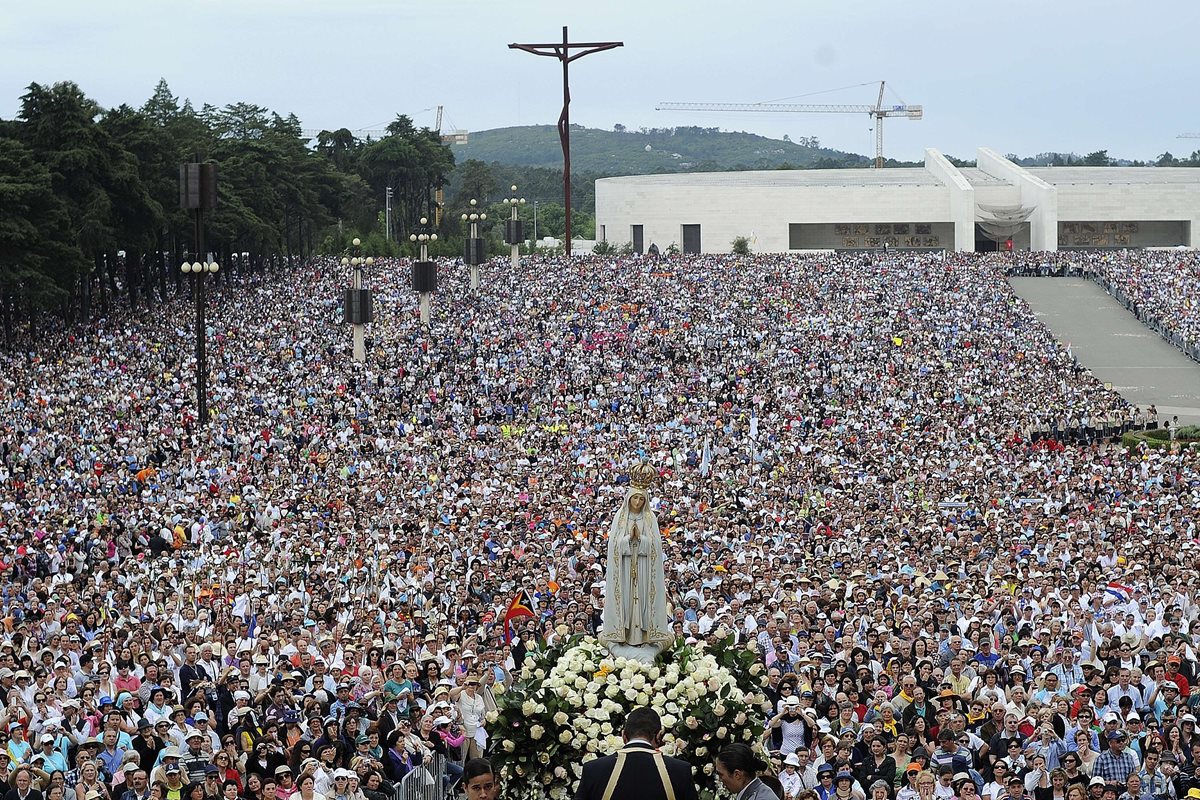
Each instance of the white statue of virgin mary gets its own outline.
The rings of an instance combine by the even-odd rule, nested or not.
[[[612,655],[652,662],[657,654],[674,639],[668,624],[664,559],[662,539],[655,515],[649,507],[648,489],[657,474],[652,467],[642,464],[631,470],[630,486],[612,523],[609,532],[602,631],[599,638]]]

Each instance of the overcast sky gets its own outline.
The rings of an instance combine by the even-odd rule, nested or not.
[[[885,151],[891,158],[918,159],[926,145],[966,158],[980,145],[1025,155],[1049,150],[1083,152],[1106,148],[1114,156],[1141,158],[1200,149],[1200,140],[1177,140],[1179,132],[1200,131],[1195,81],[1199,59],[1194,39],[1200,18],[1198,0],[1157,0],[1139,3],[1090,0],[888,2],[844,0],[591,0],[447,0],[417,3],[401,0],[4,0],[0,20],[0,117],[15,116],[24,87],[33,82],[75,81],[103,106],[143,103],[160,77],[195,104],[246,101],[297,114],[307,128],[381,128],[400,111],[432,126],[435,105],[444,104],[448,126],[476,130],[513,125],[554,123],[561,104],[561,72],[556,61],[506,49],[509,42],[556,41],[567,23],[574,41],[624,40],[624,49],[589,56],[572,64],[572,121],[593,127],[704,125],[771,135],[816,136],[827,146],[864,153],[874,150],[870,119],[862,115],[655,112],[661,100],[754,102],[796,97],[795,102],[873,103],[877,90],[869,85],[820,94],[812,93],[886,79],[889,101],[924,105],[923,121],[890,120],[885,127]]]

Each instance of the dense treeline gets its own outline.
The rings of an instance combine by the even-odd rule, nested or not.
[[[22,98],[17,120],[0,121],[0,324],[5,342],[11,342],[17,327],[45,324],[47,316],[72,323],[104,317],[116,303],[152,307],[181,290],[180,262],[194,255],[193,224],[178,203],[178,167],[183,161],[214,161],[218,166],[219,208],[206,218],[205,248],[224,265],[218,280],[235,280],[242,274],[296,262],[321,249],[335,248],[360,231],[379,252],[398,249],[381,235],[385,187],[393,187],[392,241],[402,241],[423,214],[433,217],[435,192],[453,169],[454,157],[435,131],[415,127],[407,116],[399,115],[379,140],[358,140],[347,130],[323,131],[313,143],[304,136],[297,118],[245,103],[195,109],[188,100],[181,103],[162,80],[142,107],[101,108],[74,83],[31,84]]]

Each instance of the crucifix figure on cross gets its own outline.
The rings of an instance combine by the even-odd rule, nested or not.
[[[585,42],[573,43],[569,41],[567,26],[563,26],[562,43],[511,43],[508,48],[521,50],[542,56],[556,57],[562,63],[563,75],[563,107],[558,122],[558,131],[563,152],[564,168],[565,251],[570,258],[572,246],[571,215],[570,153],[569,112],[570,97],[568,75],[569,63],[590,54],[623,46],[623,42]]]

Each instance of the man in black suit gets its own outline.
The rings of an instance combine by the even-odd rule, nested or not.
[[[664,743],[661,719],[649,706],[632,710],[624,723],[622,734],[625,746],[614,755],[596,759],[584,765],[582,775],[576,795],[577,800],[698,800],[698,793],[692,778],[691,765],[682,760],[663,756],[656,750]]]

